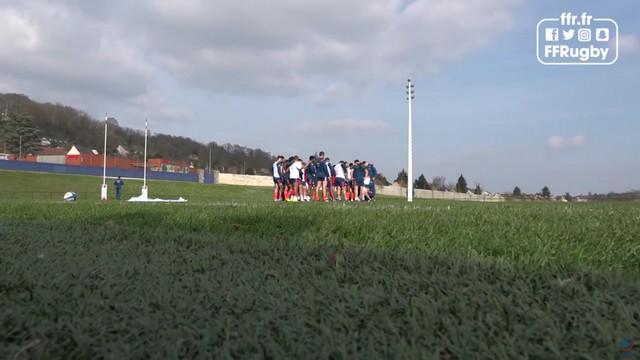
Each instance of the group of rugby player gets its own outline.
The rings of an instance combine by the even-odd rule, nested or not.
[[[329,201],[369,201],[375,199],[375,178],[377,171],[374,165],[370,162],[356,160],[351,163],[340,161],[334,166],[322,150],[318,155],[318,157],[311,155],[306,163],[296,155],[286,159],[282,155],[278,156],[276,161],[273,165],[274,192],[273,197],[275,201]]]

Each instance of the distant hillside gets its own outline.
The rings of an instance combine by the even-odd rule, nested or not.
[[[48,103],[38,103],[21,94],[0,94],[0,110],[27,114],[32,117],[34,126],[40,130],[41,136],[52,140],[53,145],[67,146],[78,145],[100,150],[103,146],[104,130],[104,122],[93,119],[84,112],[65,105]],[[208,163],[210,145],[212,149],[212,168],[226,171],[239,172],[245,169],[247,173],[252,173],[257,169],[269,169],[272,162],[272,155],[259,149],[252,149],[237,145],[225,144],[220,145],[214,142],[207,144],[203,144],[190,138],[161,134],[152,133],[149,140],[149,157],[160,157],[173,160],[186,160],[193,161],[197,167],[206,167]],[[144,133],[140,130],[135,130],[119,126],[116,121],[111,121],[109,129],[108,153],[115,154],[117,146],[121,145],[134,154],[139,154],[143,151],[144,141]]]

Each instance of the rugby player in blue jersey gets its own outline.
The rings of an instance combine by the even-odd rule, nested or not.
[[[314,195],[314,198],[316,194],[317,178],[317,169],[316,160],[315,156],[310,156],[308,162],[305,167],[305,172],[306,180],[308,187],[308,196]]]
[[[323,198],[322,196],[323,201],[328,201],[327,186],[327,180],[330,176],[327,170],[327,167],[325,161],[325,155],[324,151],[320,151],[319,155],[319,159],[316,166],[317,174],[316,201],[320,201],[320,190],[322,190]]]
[[[361,201],[363,198],[362,190],[364,186],[365,170],[358,159],[354,160],[353,172],[353,176],[355,184],[354,188],[356,201]]]
[[[376,194],[376,188],[375,181],[377,174],[377,170],[374,165],[373,163],[368,162],[368,168],[367,166],[368,174],[368,175],[371,179],[369,186],[370,194],[371,198],[374,199]]]
[[[335,170],[333,166],[330,161],[330,160],[329,156],[325,158],[325,163],[328,176],[327,177],[327,191],[329,195],[329,199],[332,201],[335,201]]]

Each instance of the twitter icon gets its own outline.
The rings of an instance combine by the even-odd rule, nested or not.
[[[572,30],[564,30],[562,31],[563,35],[563,40],[568,41],[566,40],[570,40],[574,37],[575,31],[575,29],[570,29]]]

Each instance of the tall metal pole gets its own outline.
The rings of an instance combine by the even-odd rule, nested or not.
[[[145,133],[144,154],[144,165],[143,186],[143,193],[147,188],[146,182],[147,174],[147,154],[148,134],[148,122],[145,118]]]
[[[107,153],[107,145],[108,123],[108,116],[105,112],[104,136],[103,159],[103,181],[101,189],[101,200],[107,200],[108,196],[108,187],[106,183],[106,175]]]
[[[19,158],[17,159],[22,160],[22,135],[20,135],[19,138]]]
[[[8,114],[7,111],[7,107],[5,104],[4,110],[2,116],[2,118],[0,118],[0,121],[7,121]],[[4,139],[2,146],[2,152],[6,153],[7,152],[6,139]]]
[[[105,114],[104,135],[103,159],[103,186],[106,185],[106,172],[107,156],[106,158],[107,144],[108,124],[108,119],[107,114]]]
[[[408,159],[407,182],[407,201],[412,203],[413,199],[413,167],[412,144],[412,101],[414,98],[414,85],[409,77],[406,88],[407,89],[408,111]]]
[[[209,150],[209,157],[208,168],[208,172],[211,173],[211,163],[212,147],[210,143]]]

